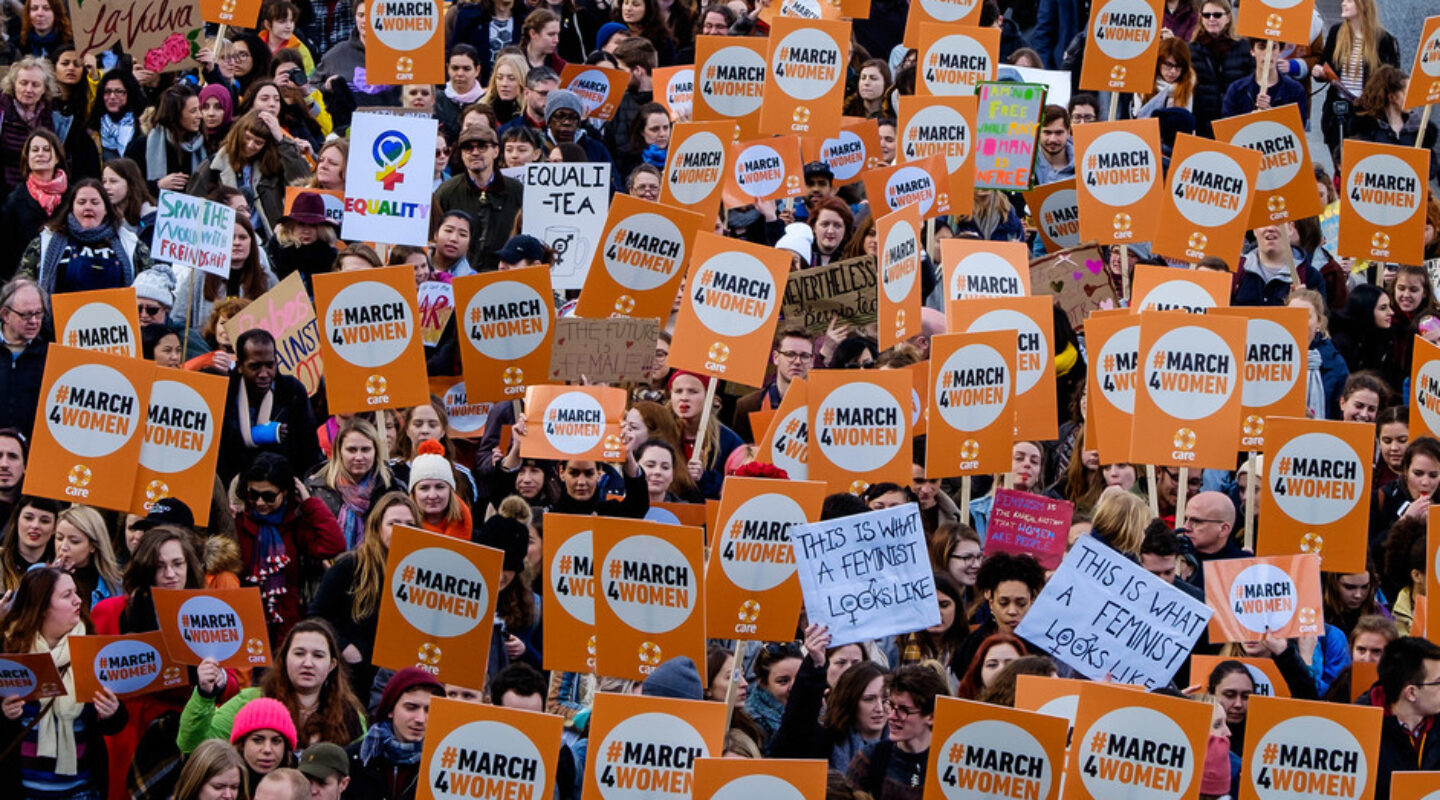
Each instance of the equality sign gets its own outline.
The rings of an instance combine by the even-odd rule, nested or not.
[[[1092,240],[1102,244],[1122,244],[1150,241],[1156,232],[1164,202],[1160,196],[1165,190],[1161,169],[1159,120],[1150,119],[1088,124],[1074,128],[1074,144],[1080,236],[1082,241]],[[1147,0],[1111,0],[1111,4],[1123,1],[1144,7]],[[1144,78],[1147,84],[1153,84],[1153,65]],[[1098,3],[1092,7],[1097,10],[1102,6]]]
[[[454,285],[462,368],[468,385],[494,395],[485,399],[514,399],[522,396],[527,386],[546,380],[551,365],[555,316],[551,274],[545,265],[454,278]]]
[[[1210,609],[1090,536],[1078,538],[1017,629],[1015,634],[1070,665],[1086,677],[1153,688],[1167,684],[1188,655],[1212,614]]]
[[[831,131],[838,129],[844,97],[846,71],[850,56],[851,25],[848,21],[812,20],[783,17],[775,20],[770,29],[768,63],[769,68],[765,76],[764,97],[769,101],[760,107],[758,131],[767,134],[802,134]]]
[[[370,241],[423,247],[428,244],[434,170],[435,148],[430,144],[436,141],[438,126],[436,119],[358,112],[352,118],[350,130],[351,153],[346,172],[344,211],[341,236],[348,241]],[[366,60],[380,58],[378,36],[371,36]],[[438,5],[432,0],[414,3],[420,9],[432,9],[438,22]],[[443,81],[443,54],[433,55],[433,62],[442,72],[435,82]],[[384,84],[374,72],[371,83]],[[388,3],[396,8],[406,3]],[[377,8],[388,4],[376,1]],[[397,30],[396,35],[411,35]]]
[[[723,199],[727,206],[745,205],[763,201],[799,197],[804,193],[803,169],[799,138],[792,136],[781,136],[731,143],[726,161],[729,167],[724,180]]]
[[[666,164],[661,183],[661,203],[670,207],[678,206],[704,214],[713,214],[720,200],[727,171],[726,166],[730,143],[734,140],[734,125],[728,121],[680,123],[673,127]]]
[[[1261,158],[1248,227],[1254,228],[1320,215],[1324,203],[1315,189],[1313,171],[1304,169],[1311,161],[1308,143],[1298,105],[1287,104],[1275,108],[1215,120],[1213,125],[1216,139],[1256,151]]]
[[[1204,563],[1206,603],[1215,613],[1209,622],[1211,642],[1239,642],[1256,641],[1268,634],[1283,639],[1324,635],[1319,555],[1313,554],[1208,561]]]
[[[878,339],[883,350],[892,347],[919,332],[922,299],[920,273],[922,252],[921,241],[921,224],[919,208],[912,204],[882,216],[875,220],[879,285],[877,309]]]
[[[610,524],[606,517],[561,514],[546,514],[546,533],[543,540],[546,585],[543,597],[543,667],[548,670],[591,672],[595,670],[596,631],[595,612],[594,526]]]
[[[754,800],[760,798],[779,800],[824,800],[826,794],[827,762],[817,759],[744,759],[728,758],[699,758],[694,763],[694,788],[693,800]]]
[[[386,562],[386,582],[379,607],[374,662],[377,666],[397,670],[414,665],[426,670],[443,683],[455,682],[478,689],[484,686],[503,554],[495,549],[408,527],[396,526]]]
[[[999,473],[1010,469],[1015,420],[1016,378],[1016,352],[1014,335],[1006,331],[936,335],[932,339],[926,393],[930,394],[931,419],[927,429],[925,476],[936,478]]]
[[[828,626],[834,644],[839,645],[923,629],[940,624],[938,601],[917,505],[908,504],[805,525],[792,525],[789,530],[809,622]]]
[[[808,476],[809,450],[808,391],[806,378],[795,378],[791,383],[778,409],[774,410],[764,434],[757,442],[756,460],[785,470],[790,480],[806,480]]]
[[[534,163],[526,165],[521,233],[536,237],[552,252],[551,275],[555,289],[578,289],[583,288],[594,250],[600,242],[608,212],[612,165],[608,163]]]
[[[74,636],[69,639],[71,652],[75,694],[76,698],[90,698],[103,687],[124,699],[186,686],[189,682],[188,671],[181,665],[167,658],[162,635],[159,630],[115,636]]]
[[[293,272],[260,297],[225,321],[225,332],[234,343],[244,331],[256,328],[264,329],[275,338],[278,371],[301,381],[310,397],[320,388],[324,373],[318,325],[309,296],[299,272]]]
[[[59,293],[51,297],[57,342],[76,349],[138,358],[141,353],[136,295],[133,286],[123,288]]]
[[[67,694],[61,678],[50,652],[10,654],[0,655],[0,697],[19,697],[26,701],[62,696]],[[85,701],[90,695],[81,696],[77,693],[76,698]]]
[[[672,308],[689,255],[689,245],[705,223],[705,216],[618,193],[613,200],[575,312],[581,317],[602,317],[614,314],[633,317],[667,318]]]
[[[1006,82],[987,82],[980,84],[977,105],[977,149],[974,166],[976,188],[1021,191],[1028,189],[1033,179],[1041,119],[1046,101],[1046,89],[1043,85]]]
[[[1030,294],[1030,275],[1027,246],[1020,242],[997,242],[953,238],[941,240],[941,256],[943,277],[946,288],[944,296],[947,308],[952,302],[991,297],[1023,297]]]
[[[1295,800],[1320,796],[1357,800],[1375,799],[1377,763],[1384,710],[1378,707],[1252,696],[1246,719],[1245,742],[1240,779],[1241,797],[1257,800]]]
[[[521,457],[559,460],[576,459],[603,461],[625,461],[626,449],[620,434],[620,424],[625,412],[625,391],[617,387],[533,385],[527,388],[525,402],[527,418],[533,422],[528,435],[521,440]]]
[[[917,67],[916,94],[923,96],[971,96],[976,94],[980,82],[994,80],[999,59],[1000,31],[996,28],[983,28],[964,25],[923,23],[918,26],[919,47],[916,62]],[[916,41],[907,35],[906,41]]]
[[[1044,568],[1052,570],[1059,566],[1064,556],[1074,508],[1070,502],[1007,489],[997,489],[985,535],[984,553],[1003,552],[1032,555]]]
[[[169,497],[179,498],[194,510],[196,525],[208,525],[214,488],[213,483],[227,395],[227,381],[224,377],[186,370],[155,367],[130,509],[136,515],[145,515],[154,503]]]
[[[1266,522],[1256,550],[1262,556],[1310,553],[1321,555],[1324,570],[1349,574],[1366,571],[1367,540],[1355,532],[1366,530],[1370,512],[1371,474],[1375,434],[1373,425],[1366,423],[1271,417],[1266,422],[1264,457],[1265,476],[1260,497],[1261,518]]]
[[[1424,261],[1423,233],[1429,169],[1429,151],[1420,148],[1352,141],[1347,143],[1346,164],[1344,169],[1337,255],[1360,259],[1418,264]]]
[[[1255,150],[1180,133],[1173,151],[1164,206],[1152,250],[1157,253],[1191,262],[1213,255],[1221,257],[1228,263],[1239,263],[1246,230],[1250,229],[1251,209],[1262,157]]]
[[[441,3],[436,0],[371,0],[366,9],[365,54],[366,82],[376,86],[418,83],[440,84],[446,80],[445,47]]]
[[[787,322],[800,323],[813,335],[823,334],[834,318],[857,327],[876,322],[878,296],[876,285],[878,277],[875,257],[867,255],[791,272],[788,278],[782,303],[782,313]]]
[[[1413,61],[1414,68],[1409,81],[1404,107],[1408,109],[1440,102],[1440,16],[1433,16],[1426,19],[1422,30],[1416,55]]]
[[[1153,93],[1162,28],[1165,0],[1106,0],[1091,4],[1087,38],[1079,85],[1083,91]]]
[[[790,266],[788,252],[701,232],[695,236],[689,270],[668,360],[669,366],[756,387],[762,384]]]
[[[943,158],[945,179],[935,173],[936,180],[944,180],[949,196],[949,211],[956,213],[968,213],[972,210],[975,172],[976,101],[975,97],[932,97],[911,95],[899,97],[896,153],[906,162],[914,162],[936,156]]]
[[[1027,207],[1032,209],[1031,216],[1047,253],[1077,247],[1081,243],[1078,201],[1075,178],[1037,186],[1024,194]]]
[[[712,636],[757,641],[782,641],[793,634],[801,607],[801,595],[788,528],[817,520],[828,488],[821,482],[738,477],[726,478],[718,517],[718,533],[707,566],[706,628]]]
[[[1091,353],[1091,368],[1087,376],[1086,442],[1098,449],[1101,464],[1128,462],[1132,421],[1134,416],[1140,330],[1140,317],[1123,310],[1094,312],[1086,322],[1086,340]]]
[[[941,696],[936,699],[932,745],[929,749],[928,776],[925,783],[924,800],[978,800],[995,797],[1023,797],[1035,800],[1058,800],[1064,772],[1069,724],[1065,719],[1046,714]]]
[[[623,525],[597,525],[594,529],[593,548],[599,580],[595,614],[597,636],[596,671],[600,674],[642,680],[664,661],[686,655],[697,665],[706,659],[706,642],[704,602],[704,532],[698,528],[638,520],[625,520]]]
[[[556,783],[564,720],[555,715],[436,697],[431,703],[422,753],[419,779],[415,782],[417,800],[466,800],[477,797],[543,798]]]
[[[1092,683],[1081,686],[1066,776],[1066,797],[1081,800],[1113,800],[1117,798],[1145,798],[1149,800],[1193,800],[1198,799],[1213,704],[1137,691],[1123,686]]]
[[[559,87],[574,92],[581,100],[584,111],[583,116],[604,122],[612,119],[631,80],[630,74],[624,70],[603,65],[575,64],[566,64],[560,75]]]
[[[952,302],[947,309],[948,330],[961,332],[1012,331],[1016,339],[1015,422],[1014,438],[1042,440],[1054,439],[1057,430],[1053,336],[1053,302],[1048,296],[1002,297]]]
[[[1212,309],[1228,306],[1233,278],[1230,273],[1214,270],[1180,269],[1165,266],[1143,264],[1134,266],[1130,307],[1131,314],[1149,311],[1181,311],[1192,314],[1203,314]]]
[[[313,280],[331,413],[347,413],[409,407],[426,403],[429,397],[423,341],[419,328],[418,297],[412,268],[404,266],[315,275]]]
[[[156,215],[152,255],[156,260],[192,268],[222,277],[229,277],[231,261],[231,244],[234,237],[235,210],[224,204],[168,190],[161,190]]]
[[[129,510],[154,365],[137,359],[50,345],[40,386],[40,397],[30,450],[45,457],[31,459],[25,474],[22,493],[116,510]]]
[[[758,123],[765,94],[766,78],[769,70],[768,55],[769,40],[759,37],[697,36],[695,57],[697,88],[694,101],[693,118],[697,123],[723,121],[732,123],[724,127],[723,141],[727,143],[737,138],[756,138],[760,133]],[[672,133],[672,149],[675,145],[675,137]]]
[[[723,753],[727,710],[725,704],[694,700],[596,693],[591,717],[590,748],[585,768],[583,796],[587,800],[691,800],[696,760]]]
[[[241,669],[270,666],[272,662],[267,626],[259,588],[251,586],[236,589],[153,590],[156,613],[167,657],[176,664],[197,665],[207,659],[214,659],[221,667]]]
[[[887,482],[906,483],[910,476],[912,423],[912,378],[907,372],[892,370],[866,371],[861,379],[851,370],[811,370],[808,385],[807,427],[813,447],[809,451],[809,477],[829,483],[832,491],[862,492],[870,483]]]
[[[1306,382],[1302,378],[1305,374],[1309,348],[1308,335],[1308,311],[1301,308],[1249,306],[1215,309],[1214,313],[1223,316],[1238,316],[1246,319],[1246,334],[1244,376],[1242,387],[1242,421],[1238,450],[1255,451],[1263,449],[1265,441],[1265,418],[1272,416],[1302,417],[1305,413]]]
[[[1175,312],[1150,312],[1140,315],[1139,364],[1131,438],[1131,463],[1224,469],[1233,467],[1242,408],[1242,372],[1247,327],[1243,319],[1214,316],[1201,317]]]
[[[1240,5],[1236,10],[1235,31],[1240,36],[1253,39],[1263,39],[1307,45],[1311,42],[1312,19],[1315,9],[1315,0],[1254,0]]]

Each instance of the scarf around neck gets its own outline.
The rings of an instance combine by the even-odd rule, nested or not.
[[[395,737],[392,722],[387,720],[371,727],[367,732],[361,743],[360,752],[361,761],[367,765],[377,754],[393,765],[413,765],[418,764],[422,754],[423,742],[402,742]]]
[[[456,91],[451,83],[447,83],[444,88],[444,94],[462,107],[477,101],[483,93],[484,87],[477,81],[470,91],[465,93],[460,93]]]
[[[268,514],[263,514],[247,509],[245,514],[257,527],[256,543],[247,580],[259,587],[268,622],[276,623],[284,621],[280,612],[281,601],[289,592],[283,571],[292,562],[278,528],[285,518],[286,507],[282,504],[277,510]]]
[[[123,154],[134,135],[135,118],[133,112],[127,110],[117,118],[113,118],[110,113],[101,114],[100,125],[101,145],[103,150]]]
[[[106,246],[112,250],[114,257],[121,268],[126,287],[132,284],[135,277],[129,255],[123,242],[119,241],[113,223],[107,222],[93,228],[82,228],[74,214],[67,216],[67,228],[62,232],[58,232],[48,248],[42,255],[41,273],[46,291],[53,291],[57,278],[56,269],[63,254],[72,245],[96,247]]]
[[[84,623],[80,621],[53,650],[42,635],[37,634],[31,653],[50,653],[60,674],[65,694],[55,697],[49,709],[40,719],[37,726],[36,757],[55,759],[55,774],[60,775],[75,775],[78,771],[77,746],[75,735],[75,720],[84,711],[84,703],[76,701],[73,673],[71,672],[70,636],[86,634]]]
[[[347,474],[340,477],[338,489],[342,498],[342,502],[338,519],[345,536],[347,549],[353,549],[358,545],[364,534],[364,524],[371,505],[371,495],[377,477],[372,473],[360,482],[353,481]]]
[[[204,136],[198,133],[191,135],[187,140],[172,143],[168,134],[162,127],[156,127],[149,132],[146,142],[146,176],[148,181],[157,181],[169,173],[167,145],[172,144],[183,153],[190,155],[190,163],[180,165],[185,172],[192,172],[199,163],[205,160],[207,154],[204,148]]]
[[[67,177],[63,170],[56,169],[53,179],[47,180],[41,179],[37,174],[31,173],[26,180],[27,186],[31,195],[47,215],[54,213],[68,187]]]

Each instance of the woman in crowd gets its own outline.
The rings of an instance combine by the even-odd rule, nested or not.
[[[1136,95],[1133,116],[1137,119],[1150,117],[1163,108],[1181,108],[1189,110],[1193,106],[1197,80],[1191,61],[1190,47],[1184,39],[1176,37],[1161,40],[1155,75],[1155,92],[1141,100],[1141,96]],[[1182,0],[1187,3],[1191,0]]]
[[[18,585],[24,573],[34,565],[51,563],[55,559],[54,536],[57,517],[62,508],[62,504],[47,498],[22,495],[15,505],[0,546],[0,565],[4,572],[4,591],[13,591]]]
[[[244,763],[241,799],[246,800],[257,800],[257,786],[265,776],[277,769],[295,766],[298,735],[292,717],[283,703],[269,697],[258,697],[240,709],[234,718],[229,741]]]
[[[1225,92],[1235,82],[1254,73],[1255,65],[1249,42],[1235,34],[1234,12],[1230,0],[1205,0],[1201,5],[1200,24],[1190,45],[1192,61],[1196,79],[1193,107],[1198,135],[1211,136],[1211,124],[1221,115],[1222,100]]]
[[[827,197],[816,204],[812,213],[811,222],[814,234],[814,244],[808,263],[812,267],[827,264],[841,259],[843,251],[855,229],[855,221],[848,205],[837,197]]]
[[[642,105],[636,113],[630,128],[628,149],[622,149],[617,167],[621,173],[627,175],[642,163],[664,169],[671,133],[671,122],[668,110],[659,103],[652,102]]]
[[[96,90],[96,101],[93,105],[87,126],[100,148],[101,156],[106,162],[124,156],[131,142],[140,131],[140,121],[147,106],[147,100],[143,90],[130,71],[113,69],[102,75]]]
[[[711,377],[676,370],[669,379],[670,406],[679,422],[683,438],[682,443],[690,477],[697,485],[701,493],[708,498],[718,498],[723,478],[721,467],[731,451],[744,444],[735,433],[712,415],[703,442],[697,442],[700,420]]]
[[[892,111],[886,108],[886,93],[891,84],[891,73],[888,62],[882,59],[874,58],[864,62],[859,72],[855,92],[846,101],[844,112],[846,116],[873,118],[893,115]]]
[[[136,276],[151,266],[149,248],[124,226],[97,179],[85,178],[73,184],[51,220],[30,243],[21,259],[20,270],[35,277],[38,283],[50,294],[126,287],[133,284]]]
[[[437,440],[427,439],[420,443],[417,454],[410,463],[408,473],[409,494],[421,512],[420,526],[428,531],[467,541],[473,537],[474,525],[469,505],[463,502],[457,489],[454,466],[445,456],[443,447]]]
[[[1383,563],[1379,557],[1386,535],[1397,520],[1403,517],[1425,522],[1429,507],[1435,502],[1440,485],[1440,442],[1430,437],[1420,437],[1410,440],[1401,463],[1401,477],[1382,488],[1372,508],[1370,528],[1370,552],[1375,558],[1371,563]]]
[[[325,213],[325,202],[319,194],[312,192],[300,192],[294,198],[292,208],[280,218],[275,228],[274,264],[277,277],[283,278],[293,273],[299,273],[308,291],[313,291],[312,282],[314,274],[328,272],[337,255],[338,224]]]
[[[612,6],[611,20],[626,25],[630,36],[646,38],[655,46],[658,67],[667,67],[675,64],[676,45],[674,37],[666,24],[662,7],[659,0],[622,0]]]
[[[256,214],[265,228],[272,230],[284,214],[284,186],[308,178],[311,168],[292,140],[284,134],[274,111],[250,111],[236,119],[218,151],[191,179],[187,188],[188,193],[203,196],[219,185],[237,188],[256,199],[250,203],[251,213]]]
[[[982,562],[975,584],[984,597],[989,619],[979,625],[960,643],[951,659],[952,664],[972,664],[982,641],[996,633],[1013,634],[1045,584],[1045,572],[1038,562],[1029,554],[1015,555],[997,551]]]
[[[225,278],[206,272],[187,270],[181,278],[177,298],[190,298],[189,320],[207,320],[221,302],[229,298],[240,298],[250,302],[256,300],[278,283],[278,279],[261,261],[261,247],[256,237],[256,232],[247,215],[242,212],[235,216],[235,231],[231,246],[231,259],[229,276]],[[184,318],[184,309],[178,309],[175,316]]]
[[[390,465],[393,472],[401,483],[414,488],[415,482],[409,475],[411,461],[419,452],[419,446],[426,441],[433,441],[440,445],[440,452],[451,466],[454,485],[460,501],[467,506],[478,497],[473,473],[455,458],[455,447],[449,436],[449,417],[444,404],[438,397],[431,395],[429,403],[420,405],[404,410],[400,416],[400,430],[403,434],[389,451],[398,459]]]
[[[701,502],[702,498],[684,466],[679,463],[677,450],[669,442],[659,439],[651,439],[644,442],[635,452],[635,458],[645,473],[651,505],[666,502]]]
[[[219,152],[234,120],[234,98],[226,88],[218,84],[209,84],[200,90],[199,98],[200,104],[201,128],[204,137],[206,152]]]
[[[141,136],[133,136],[123,155],[135,162],[145,175],[148,189],[157,196],[160,190],[185,191],[192,175],[200,170],[209,157],[201,127],[200,102],[196,90],[184,82],[173,85],[164,91],[156,105],[147,109],[140,121]]]
[[[895,652],[889,663],[896,666],[929,661],[937,661],[941,667],[948,668],[953,664],[952,657],[956,647],[968,637],[970,627],[963,615],[963,598],[960,585],[950,577],[949,572],[935,572],[933,576],[940,621],[937,625],[897,637],[895,641]]]
[[[236,750],[227,742],[217,739],[204,742],[186,759],[177,779],[173,800],[237,800],[242,786],[242,776],[244,764]]]
[[[767,756],[774,758],[808,758],[827,759],[831,770],[844,769],[862,747],[885,738],[888,715],[885,708],[884,669],[870,661],[858,660],[828,681],[827,667],[834,671],[836,656],[827,651],[830,640],[828,629],[813,624],[805,631],[804,656],[799,666],[779,726],[772,737]]]
[[[72,41],[71,26],[65,4],[54,0],[25,0],[21,16],[21,33],[15,47],[19,55],[41,57],[53,61],[62,46]]]
[[[1421,603],[1417,600],[1425,595],[1425,580],[1427,570],[1427,524],[1424,517],[1412,517],[1402,514],[1386,534],[1382,553],[1382,585],[1386,596],[1395,598],[1391,608],[1396,626],[1402,636],[1424,635],[1414,626]]]
[[[1329,84],[1322,108],[1322,130],[1325,142],[1333,154],[1337,153],[1341,138],[1349,122],[1348,117],[1363,94],[1370,77],[1383,65],[1400,68],[1400,55],[1397,40],[1380,25],[1375,0],[1345,0],[1340,5],[1341,20],[1332,26],[1327,34],[1319,60],[1312,69],[1312,76],[1316,81]],[[1335,156],[1334,161],[1339,164],[1341,159]]]
[[[1341,421],[1374,423],[1379,409],[1389,405],[1394,395],[1390,387],[1374,372],[1365,371],[1354,373],[1347,378],[1341,390],[1339,400]]]
[[[532,11],[527,15],[521,29],[521,35],[519,46],[527,65],[527,71],[532,68],[542,66],[549,67],[558,75],[564,68],[565,62],[559,55],[557,51],[560,39],[561,21],[559,17],[547,8],[540,8]]]
[[[103,190],[122,220],[122,226],[139,236],[153,226],[156,209],[155,198],[151,196],[137,165],[127,158],[117,158],[106,162],[101,179]]]
[[[1378,493],[1382,488],[1398,478],[1402,473],[1402,464],[1405,450],[1409,441],[1409,421],[1408,408],[1401,406],[1392,406],[1379,411],[1375,421],[1377,451],[1372,480],[1373,490]]]
[[[59,138],[50,130],[42,128],[33,132],[23,144],[21,174],[23,181],[12,190],[0,210],[11,234],[3,249],[3,263],[6,269],[13,269],[20,259],[26,246],[38,235],[44,223],[53,216],[63,200],[68,188],[65,150]]]
[[[947,522],[940,525],[930,539],[929,549],[932,567],[937,572],[947,573],[961,588],[961,604],[957,610],[967,624],[974,619],[974,615],[982,600],[975,587],[982,558],[982,543],[980,537],[970,526],[957,522]]]
[[[760,727],[766,741],[771,741],[779,727],[801,662],[801,651],[793,644],[771,644],[764,647],[754,661],[753,668],[756,680],[749,692],[744,704],[745,711]]]
[[[506,53],[499,56],[494,63],[485,92],[479,101],[489,106],[501,124],[506,123],[523,113],[522,104],[523,100],[522,93],[525,77],[529,67],[524,56],[516,53]],[[507,164],[514,165],[507,157]]]
[[[121,594],[121,578],[103,518],[95,509],[80,505],[73,505],[59,513],[56,524],[56,564],[72,574],[85,609],[109,597]]]
[[[307,187],[336,191],[344,191],[349,152],[349,139],[337,138],[328,141],[320,148],[315,158],[316,163],[314,173],[307,183]]]
[[[496,600],[496,619],[503,623],[504,636],[497,634],[492,641],[491,675],[497,673],[510,663],[523,662],[539,670],[542,663],[541,643],[538,637],[541,623],[541,599],[522,578],[530,542],[531,509],[523,499],[511,496],[499,502],[497,512],[481,524],[474,537],[477,543],[500,550],[504,554]]]
[[[1305,309],[1308,315],[1308,337],[1306,406],[1307,416],[1316,419],[1334,419],[1340,417],[1339,408],[1340,393],[1349,375],[1349,367],[1329,337],[1329,309],[1324,298],[1317,290],[1293,290],[1287,300],[1287,306]]]
[[[981,642],[973,659],[960,677],[955,696],[962,699],[975,700],[992,686],[998,673],[1007,666],[1027,654],[1026,648],[1021,640],[1012,634],[994,633]]]
[[[1040,442],[1030,441],[1016,441],[1012,446],[1012,467],[1008,477],[1009,481],[1006,487],[1018,491],[1052,495],[1048,490],[1041,490],[1045,484],[1044,472],[1045,456],[1044,446]],[[988,526],[989,514],[994,501],[993,493],[970,501],[971,524],[982,539]],[[994,488],[1001,488],[997,482]]]
[[[1398,67],[1382,63],[1367,79],[1362,93],[1354,106],[1350,126],[1345,138],[1397,146],[1414,147],[1420,140],[1425,148],[1433,148],[1436,137],[1435,124],[1427,122],[1422,141],[1420,127],[1421,113],[1419,109],[1407,112],[1405,100],[1408,78]],[[1436,174],[1432,166],[1431,175]]]
[[[381,496],[400,488],[387,464],[387,450],[383,439],[373,425],[357,415],[341,423],[329,461],[306,478],[306,485],[314,496],[323,502],[338,522],[344,534],[347,550],[353,550],[362,540],[370,510]]]
[[[1331,329],[1331,336],[1336,348],[1344,358],[1351,374],[1366,369],[1376,372],[1393,388],[1399,386],[1402,370],[1398,359],[1396,330],[1393,324],[1394,314],[1389,295],[1381,288],[1372,284],[1362,284],[1351,289],[1346,307]]]
[[[184,361],[180,333],[162,324],[152,323],[141,326],[141,344],[142,358],[149,361],[154,361],[159,367],[182,368]]]

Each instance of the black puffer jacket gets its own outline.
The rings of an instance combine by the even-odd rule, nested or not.
[[[1191,44],[1191,61],[1196,74],[1196,83],[1193,101],[1193,111],[1196,118],[1198,136],[1212,137],[1211,123],[1221,116],[1222,100],[1227,89],[1236,81],[1254,73],[1256,67],[1249,41],[1243,38],[1236,41],[1220,38],[1201,32]]]

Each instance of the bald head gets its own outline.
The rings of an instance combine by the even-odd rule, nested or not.
[[[1203,554],[1212,554],[1224,548],[1234,527],[1235,509],[1230,499],[1221,492],[1208,491],[1196,494],[1186,502],[1186,526],[1191,540],[1197,551]]]

